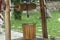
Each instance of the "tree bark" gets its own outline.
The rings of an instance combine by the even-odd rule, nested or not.
[[[5,20],[6,32],[6,40],[11,40],[11,30],[10,19],[10,7],[9,0],[5,0],[6,6],[5,16]]]

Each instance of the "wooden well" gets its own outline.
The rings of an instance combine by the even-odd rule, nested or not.
[[[34,39],[36,35],[36,25],[34,24],[24,24],[22,25],[23,29],[23,38],[26,39]]]

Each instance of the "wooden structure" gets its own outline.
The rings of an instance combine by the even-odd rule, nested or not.
[[[36,4],[32,3],[28,3],[30,4],[17,4],[15,9],[18,10],[31,10],[36,8]]]
[[[11,30],[10,19],[10,7],[9,0],[5,0],[6,6],[5,16],[5,20],[6,32],[6,40],[11,40]]]
[[[29,23],[31,24],[24,24],[22,25],[23,29],[23,38],[27,40],[29,39],[30,40],[34,40],[32,39],[36,38],[36,26],[37,25],[33,24]]]
[[[11,40],[11,26],[10,26],[10,5],[9,5],[9,0],[5,0],[6,3],[6,11],[5,11],[5,24],[6,24],[6,40]],[[43,38],[48,38],[48,34],[47,34],[47,25],[46,25],[45,10],[44,10],[44,3],[43,0],[40,0],[40,7],[41,9],[40,10],[41,10],[41,17],[42,17],[42,32],[43,32]],[[32,37],[35,37],[31,35],[31,39]],[[27,9],[24,8],[25,10]],[[29,28],[27,27],[27,28]],[[32,26],[33,27],[33,26]],[[28,30],[28,29],[27,29]],[[34,33],[33,34],[34,34]]]
[[[20,10],[28,11],[27,12],[27,17],[29,18],[28,10],[29,11],[35,9],[36,9],[36,5],[37,4],[33,3],[28,2],[29,3],[25,2],[27,3],[20,4],[16,4],[15,9],[19,11]],[[27,0],[27,1],[28,1],[29,0]]]
[[[46,19],[45,10],[44,6],[45,8],[44,4],[44,0],[40,0],[40,8],[41,12],[42,24],[42,28],[43,38],[48,38],[47,28]]]

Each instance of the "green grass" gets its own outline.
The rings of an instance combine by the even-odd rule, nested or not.
[[[38,12],[33,12],[35,13],[31,13],[29,18],[27,18],[26,14],[22,14],[22,20],[15,20],[13,16],[11,18],[11,27],[12,29],[22,31],[22,24],[25,23],[36,23],[36,34],[38,34],[38,35],[42,34],[42,31],[38,31],[38,30],[42,30],[41,20],[39,19],[40,15],[40,13]],[[58,19],[60,16],[60,12],[51,12],[52,16],[52,18],[48,19],[47,20],[47,24],[48,34],[51,36],[55,37],[56,36],[60,36],[60,21],[59,23]],[[40,27],[40,28],[39,29],[39,27]],[[59,31],[59,32],[58,33],[58,31]]]
[[[52,16],[54,16],[49,20],[48,18],[47,22],[48,30],[49,35],[54,36],[60,36],[60,32],[57,31],[60,31],[60,21],[59,23],[58,19],[60,16],[60,12],[52,12]]]

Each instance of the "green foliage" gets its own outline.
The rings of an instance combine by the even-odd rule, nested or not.
[[[14,10],[14,14],[13,12],[14,16],[15,19],[20,19],[21,21],[21,17],[22,11],[19,10],[18,12],[15,8]]]
[[[19,3],[23,3],[22,0],[11,0],[11,2],[14,2],[12,3],[17,4],[17,1]],[[33,0],[33,2],[39,1],[37,0]]]
[[[21,17],[22,11],[20,9],[19,11],[14,8],[14,14],[13,12],[14,16],[15,19],[20,19],[21,21]],[[20,0],[15,0],[13,1],[14,5],[19,4],[20,4]]]

